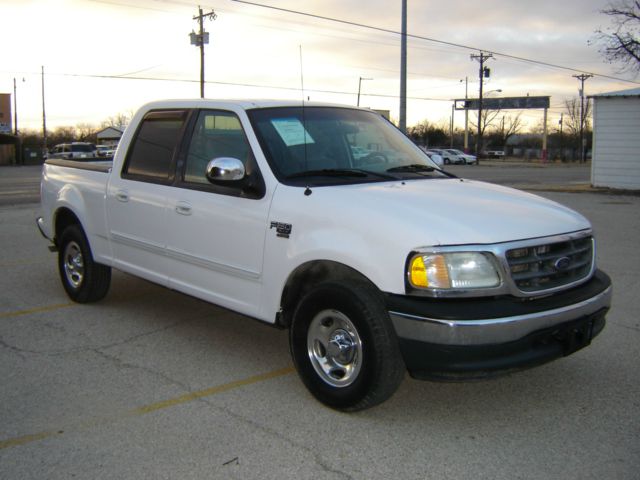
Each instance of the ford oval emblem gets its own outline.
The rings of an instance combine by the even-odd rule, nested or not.
[[[558,258],[554,263],[554,266],[557,271],[564,271],[568,269],[570,267],[571,263],[571,259],[568,257],[560,257],[562,258]]]

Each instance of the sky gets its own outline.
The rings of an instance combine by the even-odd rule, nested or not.
[[[199,98],[200,50],[189,43],[189,33],[197,28],[198,3],[184,0],[0,0],[0,93],[12,93],[15,78],[19,129],[42,129],[42,66],[44,71],[46,121],[48,130],[85,123],[97,125],[121,113],[129,114],[148,101],[167,98]],[[592,44],[596,28],[609,26],[609,19],[600,12],[609,2],[601,0],[485,0],[481,2],[466,0],[408,0],[408,34],[424,38],[408,38],[407,125],[425,121],[449,123],[453,98],[478,97],[478,62],[470,58],[481,50],[499,53],[487,62],[492,74],[483,86],[489,96],[551,95],[549,125],[557,124],[566,99],[578,97],[579,81],[572,76],[584,72],[598,74],[585,83],[585,95],[639,87],[640,77],[620,71],[622,65],[608,65]],[[401,0],[254,0],[262,4],[375,27],[388,32],[300,15],[230,0],[209,0],[201,5],[205,12],[215,11],[217,19],[204,21],[211,40],[205,51],[206,98],[252,98],[300,99],[303,92],[310,100],[355,105],[361,84],[360,106],[389,110],[396,120],[399,114],[400,34]],[[542,111],[523,111],[523,117],[531,126],[541,121]],[[454,112],[455,126],[463,126],[463,112]],[[555,68],[534,63],[529,60],[565,67]]]

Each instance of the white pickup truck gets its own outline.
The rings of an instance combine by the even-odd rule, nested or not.
[[[336,409],[352,411],[376,405],[392,396],[407,371],[415,378],[449,380],[484,378],[535,366],[569,354],[585,346],[603,329],[612,294],[610,278],[595,266],[595,244],[590,223],[583,216],[550,200],[500,186],[457,178],[434,165],[425,154],[382,117],[371,111],[343,106],[286,102],[228,102],[204,100],[159,101],[141,107],[124,133],[112,163],[49,159],[44,166],[41,188],[42,212],[36,223],[58,252],[59,275],[68,296],[78,302],[95,302],[107,295],[112,267],[289,330],[291,354],[302,381],[318,400]]]

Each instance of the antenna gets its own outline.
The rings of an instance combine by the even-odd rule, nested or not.
[[[306,132],[305,102],[305,97],[303,71],[303,66],[302,45],[299,45],[300,76],[301,87],[302,103],[302,118],[303,136],[304,166],[305,170],[308,170],[307,143]]]

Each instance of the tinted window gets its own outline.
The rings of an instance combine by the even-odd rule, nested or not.
[[[123,173],[132,176],[141,176],[156,180],[168,180],[171,176],[173,170],[172,165],[173,158],[179,141],[186,116],[185,111],[157,111],[148,113],[143,120],[131,145]]]
[[[93,150],[93,146],[89,144],[81,145],[77,145],[77,144],[71,146],[71,150],[75,152],[92,152]]]
[[[202,111],[199,115],[194,131],[189,149],[184,176],[184,181],[205,184],[210,184],[205,175],[207,164],[213,159],[224,157],[230,157],[240,159],[244,164],[246,170],[250,159],[251,150],[239,120],[236,115],[230,112],[216,111]]]

